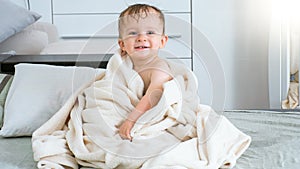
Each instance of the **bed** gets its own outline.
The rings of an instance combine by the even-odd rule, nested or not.
[[[231,111],[223,111],[224,115],[240,130],[252,138],[252,142],[250,146],[241,157],[237,160],[236,169],[256,169],[266,168],[275,169],[279,168],[290,169],[300,168],[300,159],[298,154],[300,153],[300,113],[295,111],[283,111],[255,110],[233,110]],[[24,137],[4,138],[0,138],[0,149],[1,153],[0,158],[0,167],[7,169],[31,169],[36,168],[36,163],[33,159],[33,154],[31,146],[31,137]],[[19,58],[15,58],[5,59],[5,65],[3,61],[2,68],[9,68],[9,66],[22,62],[20,59],[24,57],[19,56]],[[46,63],[40,60],[39,61],[34,63]],[[51,61],[47,64],[56,64]],[[6,69],[9,73],[12,69]]]
[[[229,118],[231,122],[237,126],[240,129],[252,137],[252,142],[249,148],[241,157],[238,161],[236,167],[238,169],[262,169],[260,168],[269,169],[295,169],[300,167],[300,158],[298,154],[300,153],[300,144],[299,146],[300,138],[300,114],[299,112],[277,111],[255,110],[243,111],[225,111],[224,115]]]
[[[299,155],[300,151],[300,134],[299,130],[300,126],[300,112],[282,112],[276,111],[254,110],[248,111],[225,111],[224,114],[231,122],[244,132],[252,137],[252,142],[250,146],[237,162],[235,169],[296,169],[300,167],[300,159]],[[17,168],[22,169],[31,169],[36,168],[36,162],[33,162],[31,146],[31,137],[22,137],[20,138],[7,138],[9,139],[1,138],[0,141],[1,150],[0,163],[0,167],[7,169],[13,169]]]

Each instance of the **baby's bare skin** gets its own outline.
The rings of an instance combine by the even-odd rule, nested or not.
[[[163,84],[172,79],[172,78],[168,64],[162,59],[158,57],[158,51],[165,46],[168,38],[164,33],[164,25],[160,13],[153,8],[147,6],[147,11],[141,10],[142,14],[129,15],[125,12],[120,25],[119,24],[120,37],[118,42],[123,56],[121,57],[130,57],[133,64],[133,68],[141,77],[144,83],[144,95],[134,109],[122,123],[119,127],[119,135],[124,139],[132,140],[132,136],[130,134],[132,128],[140,116],[157,104],[161,97],[163,90]]]

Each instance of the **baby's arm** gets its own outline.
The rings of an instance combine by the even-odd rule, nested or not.
[[[160,69],[154,69],[151,74],[151,78],[149,86],[145,94],[135,108],[128,116],[128,117],[119,128],[119,133],[122,138],[131,140],[133,138],[130,136],[130,132],[135,123],[140,116],[141,116],[148,110],[156,105],[160,99],[163,91],[163,84],[168,81],[172,79],[171,75],[167,72]]]

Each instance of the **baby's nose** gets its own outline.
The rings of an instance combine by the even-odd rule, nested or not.
[[[146,41],[147,39],[147,38],[145,34],[139,34],[137,38],[137,41],[140,41],[138,42],[142,41]]]

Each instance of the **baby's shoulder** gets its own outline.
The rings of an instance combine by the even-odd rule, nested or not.
[[[165,61],[167,60],[160,59],[158,60],[157,60],[155,64],[153,66],[154,69],[152,69],[152,73],[151,74],[153,79],[166,79],[162,81],[167,81],[171,79],[171,73],[170,68],[167,62]]]
[[[170,71],[170,68],[166,60],[162,59],[157,59],[156,63],[155,61],[154,64],[151,66],[155,68],[164,70],[168,72]]]

